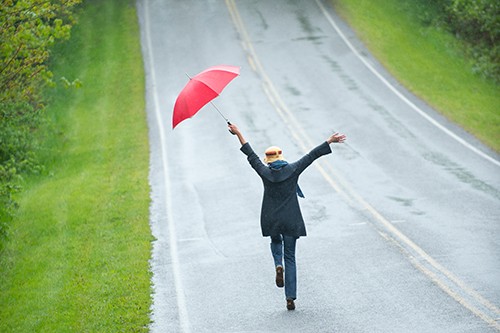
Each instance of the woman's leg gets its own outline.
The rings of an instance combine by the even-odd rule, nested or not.
[[[271,251],[273,256],[275,267],[276,272],[276,276],[275,280],[277,287],[281,288],[284,286],[283,271],[283,244],[281,235],[276,236],[271,236]]]
[[[283,236],[280,235],[276,236],[271,236],[271,245],[270,243],[271,251],[273,256],[275,267],[282,266],[283,266],[283,248],[282,237]]]
[[[291,299],[292,301],[296,299],[297,282],[296,265],[295,254],[296,242],[297,238],[295,237],[283,235],[284,249],[285,273],[285,293],[287,300]]]

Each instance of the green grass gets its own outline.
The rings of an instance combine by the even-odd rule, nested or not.
[[[432,2],[421,0],[332,0],[337,11],[354,29],[363,42],[390,72],[412,92],[423,99],[452,121],[460,125],[496,151],[500,153],[500,90],[498,85],[484,79],[473,73],[471,64],[463,54],[462,48],[452,35],[430,23],[436,9],[432,7]]]
[[[73,32],[71,40],[55,51],[53,70],[56,78],[80,79],[84,86],[79,89],[66,89],[59,87],[49,93],[50,102],[47,115],[50,120],[45,136],[41,157],[46,167],[44,174],[26,179],[23,192],[17,197],[20,207],[11,227],[8,243],[0,261],[0,332],[132,332],[147,331],[151,301],[151,288],[149,264],[152,237],[149,226],[148,143],[144,95],[144,77],[135,7],[133,0],[87,0]]]

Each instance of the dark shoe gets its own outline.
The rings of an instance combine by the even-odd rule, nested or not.
[[[290,310],[295,310],[295,306],[294,301],[293,299],[287,299],[287,309]]]
[[[281,266],[277,266],[276,269],[276,283],[277,287],[281,288],[284,287],[283,271],[283,267]]]

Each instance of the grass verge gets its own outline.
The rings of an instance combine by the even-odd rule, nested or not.
[[[337,11],[354,29],[360,38],[375,56],[390,72],[412,92],[427,102],[452,121],[458,124],[496,151],[500,153],[500,95],[498,85],[473,74],[471,63],[464,57],[461,45],[451,35],[431,22],[436,10],[429,1],[417,0],[332,0]]]
[[[49,92],[50,106],[47,111],[49,121],[41,155],[46,167],[44,174],[26,179],[23,192],[18,199],[21,207],[10,228],[10,235],[0,262],[0,332],[132,332],[147,331],[151,299],[149,261],[152,241],[149,226],[148,144],[144,94],[144,77],[134,0],[87,0],[72,34],[71,40],[55,50],[53,70],[56,78],[64,76],[70,80],[77,78],[84,84],[80,89],[66,89],[59,87]]]

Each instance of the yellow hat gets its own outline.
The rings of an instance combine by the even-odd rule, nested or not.
[[[276,146],[271,146],[265,150],[265,155],[264,162],[268,164],[278,160],[284,160],[281,148],[280,148]]]

